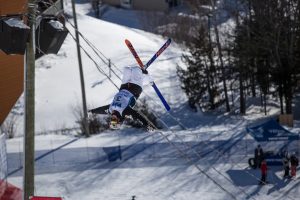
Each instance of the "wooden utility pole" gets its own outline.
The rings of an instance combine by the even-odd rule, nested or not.
[[[81,56],[80,44],[79,37],[77,21],[76,13],[75,4],[74,0],[72,0],[72,4],[73,16],[74,20],[75,32],[77,48],[78,59],[80,75],[81,85],[82,94],[83,112],[83,124],[86,137],[89,137],[89,129],[87,113],[86,99],[85,92],[85,87],[83,71]]]
[[[34,150],[35,120],[35,36],[34,38],[36,15],[36,5],[35,0],[28,0],[28,24],[30,28],[30,33],[27,44],[26,49],[26,53],[25,58],[26,56],[25,67],[25,81],[24,86],[25,92],[25,108],[24,145],[24,167],[23,196],[23,200],[28,200],[30,196],[34,196]]]

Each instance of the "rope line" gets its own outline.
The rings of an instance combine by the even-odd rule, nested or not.
[[[237,199],[236,198],[230,191],[228,191],[220,184],[213,178],[209,175],[197,165],[195,163],[194,165],[196,168],[197,169],[211,180],[219,187],[224,191],[229,194],[229,195],[233,197],[233,199]],[[170,144],[179,152],[180,156],[181,154],[189,163],[191,160],[188,156],[188,155],[183,152],[173,143]],[[159,129],[143,114],[140,110],[138,110],[139,114],[141,114],[151,125],[152,126],[157,130]],[[158,132],[166,139],[169,144],[170,142],[170,140],[160,131]],[[103,75],[104,73],[108,79],[118,88],[114,82],[110,79],[108,75],[106,75],[104,71],[102,71]],[[89,58],[93,60],[89,54],[84,50],[86,54],[87,54]],[[76,41],[76,38],[72,36],[75,41]],[[82,45],[81,48],[83,49]]]
[[[79,34],[84,40],[92,49],[96,54],[102,61],[104,64],[108,65],[106,61],[96,52],[99,52],[104,58],[108,60],[100,51],[77,30],[75,28],[72,23],[70,23],[66,17],[63,15],[65,19],[67,19],[67,21]],[[221,189],[230,195],[233,199],[237,199],[232,193],[227,190],[213,178],[209,175],[196,164],[192,164],[202,173]],[[158,131],[158,133],[164,137],[167,141],[169,143],[177,150],[179,154],[189,162],[192,162],[192,159],[184,152],[171,141],[162,131]],[[113,85],[118,89],[118,87],[114,82],[101,68],[88,52],[80,45],[80,47],[85,53],[95,64],[99,72],[108,78]],[[170,128],[163,120],[158,117],[158,118],[164,125],[167,129],[171,131],[173,135],[180,139],[183,144],[186,144],[174,131],[170,129]],[[168,114],[171,118],[177,122],[177,124],[181,126],[183,130],[188,130],[185,125],[180,122],[172,115],[168,112]],[[158,129],[143,113],[139,110],[138,109],[139,114],[141,114],[157,131]],[[189,149],[193,150],[197,155],[201,160],[202,156],[190,146],[189,145]],[[145,93],[147,97],[151,99],[157,104],[158,104],[151,96]],[[216,172],[225,177],[221,172],[215,169],[215,167],[212,167]],[[248,195],[245,191],[240,188],[239,188],[244,194]],[[76,38],[69,32],[72,38],[76,41]],[[121,78],[113,71],[117,78],[121,80]],[[218,150],[216,150],[221,156],[217,157],[220,158],[223,156]],[[227,180],[233,184],[233,182],[226,177],[226,181]],[[116,65],[113,64],[114,67],[119,70],[116,66]],[[287,196],[285,196],[291,199],[294,199]],[[53,3],[52,5],[56,7]],[[250,175],[254,177],[251,173]],[[190,132],[193,134],[191,130]],[[254,197],[251,198],[255,199]],[[255,179],[257,179],[256,176]]]

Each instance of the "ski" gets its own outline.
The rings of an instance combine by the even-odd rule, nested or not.
[[[141,68],[144,69],[144,66],[140,58],[134,48],[130,41],[127,39],[125,39],[125,42],[130,51],[134,57]]]
[[[154,82],[151,83],[151,84],[158,96],[166,109],[168,112],[171,108],[170,107],[161,93]]]
[[[163,51],[170,45],[171,41],[170,37],[162,46],[153,56],[150,60],[146,63],[145,68],[146,69],[150,66]]]
[[[169,38],[162,46],[152,57],[146,64],[147,65],[143,65],[143,64],[140,58],[134,48],[130,41],[127,39],[125,39],[125,42],[130,51],[135,58],[141,68],[144,69],[144,68],[147,69],[161,54],[170,44],[171,43],[171,39]]]
[[[108,109],[109,110],[110,105],[106,105],[104,106],[103,106],[89,110],[89,112],[93,113],[94,114],[108,114],[109,113]]]
[[[143,65],[143,63],[138,55],[130,41],[127,39],[126,38],[125,42],[130,51],[135,58],[137,62],[141,68],[142,69],[147,69],[161,53],[170,45],[171,41],[171,39],[168,39],[165,43],[154,55],[147,63],[146,65]],[[168,111],[171,109],[170,107],[163,96],[154,82],[152,82],[151,85],[154,89],[156,93],[160,99],[167,111]]]

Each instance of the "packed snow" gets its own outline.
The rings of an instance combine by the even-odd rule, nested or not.
[[[113,200],[185,200],[203,199],[207,200],[250,199],[278,200],[283,199],[298,199],[300,194],[299,179],[283,179],[283,166],[269,166],[268,179],[269,184],[263,186],[259,185],[260,171],[249,167],[248,160],[252,155],[257,144],[251,136],[247,134],[245,128],[262,120],[263,116],[259,106],[249,107],[247,116],[194,112],[187,106],[187,99],[180,87],[180,83],[176,75],[176,65],[184,65],[180,57],[184,51],[175,42],[149,67],[149,72],[172,108],[168,114],[151,87],[147,85],[141,98],[145,98],[150,108],[169,128],[161,131],[147,132],[143,130],[127,127],[115,131],[109,130],[87,138],[69,134],[40,134],[36,136],[35,194],[42,196],[59,196],[67,200],[98,200],[102,199]],[[60,129],[77,127],[74,109],[81,106],[81,91],[76,46],[72,37],[74,30],[71,24],[67,22],[67,28],[71,31],[64,43],[58,55],[47,55],[37,60],[36,81],[36,132],[43,133]],[[126,26],[94,18],[89,3],[76,4],[79,31],[114,64],[113,70],[120,78],[123,67],[137,63],[124,43],[124,39],[130,39],[144,63],[149,60],[164,42],[166,38]],[[117,89],[99,70],[82,50],[86,95],[89,109],[109,104]],[[9,182],[21,188],[23,184],[23,141],[22,137],[7,140]],[[104,73],[109,74],[109,69],[81,38],[81,45],[93,58]],[[274,143],[263,146],[264,150],[278,150],[283,144]],[[65,9],[68,15],[72,14],[70,1],[66,1]],[[111,78],[118,86],[121,82],[113,72]],[[277,114],[278,109],[269,109],[269,115]],[[298,143],[291,145],[291,150],[297,150]],[[122,11],[123,18],[127,15]],[[290,131],[299,131],[297,128]],[[116,15],[119,9],[115,9]]]

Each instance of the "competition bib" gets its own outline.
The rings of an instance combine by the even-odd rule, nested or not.
[[[123,111],[129,106],[131,98],[134,98],[133,94],[126,90],[120,90],[115,96],[112,103],[110,105],[109,110],[111,114],[113,110],[114,110],[118,111],[122,116]]]

